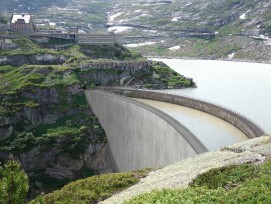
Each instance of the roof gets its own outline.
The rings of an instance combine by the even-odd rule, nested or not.
[[[30,23],[31,15],[27,14],[13,14],[12,16],[11,23],[15,23],[17,21],[24,21],[26,23]]]

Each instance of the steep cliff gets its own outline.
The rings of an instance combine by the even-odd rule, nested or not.
[[[178,74],[163,64],[145,60],[139,54],[131,53],[126,49],[118,46],[108,47],[101,47],[97,46],[85,47],[73,46],[65,50],[59,51],[41,48],[30,40],[24,39],[17,39],[13,41],[19,45],[19,49],[8,51],[0,51],[0,161],[5,161],[10,153],[21,162],[24,169],[30,177],[31,195],[44,191],[48,192],[61,186],[72,180],[92,175],[111,171],[107,161],[106,135],[98,121],[89,108],[84,95],[83,88],[92,88],[96,86],[131,85],[143,87],[156,87],[160,88],[193,86],[193,81]]]

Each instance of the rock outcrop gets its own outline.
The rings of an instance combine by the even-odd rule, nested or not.
[[[184,160],[151,173],[139,183],[121,192],[100,203],[103,204],[118,204],[122,203],[127,200],[131,199],[132,197],[158,189],[179,188],[186,188],[190,182],[200,174],[204,173],[211,169],[216,168],[232,165],[236,165],[244,163],[261,163],[267,159],[271,157],[271,139],[270,135],[268,135],[254,139],[248,140],[244,142],[223,148],[219,150],[198,155],[192,158]]]
[[[5,65],[20,66],[26,64],[35,64],[44,65],[48,64],[53,65],[58,64],[62,64],[65,62],[66,58],[65,56],[61,55],[43,54],[36,54],[34,55],[18,55],[4,56],[0,56],[0,66]]]

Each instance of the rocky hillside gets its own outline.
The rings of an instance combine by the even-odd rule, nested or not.
[[[115,0],[115,8],[111,13],[110,26],[126,26],[125,35],[130,36],[128,45],[131,49],[141,51],[146,55],[158,55],[174,57],[191,58],[220,59],[271,62],[271,39],[268,38],[271,36],[271,15],[270,17],[271,2],[267,0],[210,0],[172,0],[168,1],[152,0],[135,0],[131,1]],[[143,44],[133,44],[139,42]],[[144,45],[144,42],[148,43]]]
[[[27,1],[23,1],[19,4],[14,1],[0,1],[0,11],[9,19],[11,12],[28,12],[34,14],[36,23],[44,26],[67,28],[77,26],[81,32],[103,32],[107,31],[124,34],[129,49],[142,53],[149,56],[160,56],[190,58],[213,59],[234,60],[264,62],[270,63],[271,57],[271,16],[270,14],[271,4],[269,0],[167,0],[133,0],[129,1],[121,0],[101,0],[97,1],[77,0],[69,0],[47,1],[35,0],[35,3]]]
[[[72,180],[110,171],[110,167],[107,163],[106,140],[105,132],[89,108],[85,98],[83,88],[92,88],[96,86],[132,85],[141,87],[160,88],[193,86],[193,82],[178,74],[163,64],[145,60],[138,54],[130,52],[126,49],[118,46],[106,47],[93,46],[89,47],[72,46],[62,51],[57,51],[40,47],[30,40],[22,38],[12,40],[20,47],[13,50],[0,50],[0,162],[7,160],[9,154],[13,154],[15,158],[21,162],[23,167],[30,179],[31,190],[30,195],[34,195],[42,191],[48,192],[61,186]]]
[[[0,10],[5,16],[9,18],[12,13],[30,13],[35,16],[35,22],[41,26],[50,27],[54,27],[55,23],[59,27],[64,28],[75,27],[79,27],[80,30],[86,31],[95,30],[96,32],[101,31],[105,31],[105,25],[107,21],[107,13],[109,10],[111,4],[110,0],[89,1],[87,0],[49,0],[45,1],[41,0],[36,0],[32,1],[22,0],[19,3],[15,1],[6,1],[0,0]]]
[[[65,28],[77,25],[82,32],[103,32],[107,30],[112,32],[125,34],[127,45],[131,50],[137,51],[149,56],[161,56],[189,58],[235,60],[265,62],[270,63],[271,43],[271,18],[270,14],[271,4],[269,0],[199,0],[168,0],[164,1],[158,0],[134,0],[130,1],[120,0],[107,0],[97,1],[75,0],[44,1],[36,0],[34,4],[28,1],[23,2],[19,5],[13,1],[0,1],[0,11],[4,12],[5,17],[9,17],[11,12],[28,12],[35,15],[36,23],[41,25],[54,26]]]

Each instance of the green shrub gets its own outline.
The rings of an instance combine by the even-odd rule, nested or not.
[[[205,173],[200,175],[195,179],[194,179],[190,185],[192,187],[204,186],[210,189],[215,189],[219,187],[227,188],[231,188],[231,186],[236,186],[240,183],[244,182],[245,180],[254,178],[258,175],[259,171],[259,167],[251,165],[245,164],[244,165],[223,167],[218,169],[212,169]]]
[[[21,168],[20,164],[11,158],[4,166],[3,169],[0,165],[0,203],[7,204],[21,204],[25,203],[25,201],[29,186],[28,183],[28,178],[26,174]]]
[[[141,171],[127,173],[117,173],[105,174],[91,177],[73,182],[67,185],[61,189],[52,193],[42,196],[37,197],[36,199],[30,202],[31,204],[42,203],[50,204],[57,203],[68,203],[93,204],[103,200],[109,197],[113,194],[126,188],[137,183],[140,177],[145,177],[150,170],[145,170]]]
[[[184,189],[169,189],[157,190],[149,193],[143,194],[128,201],[124,204],[176,204],[174,203],[183,204],[214,203],[212,204],[221,203],[225,204],[248,203],[271,203],[271,162],[270,160],[260,166],[251,164],[244,164],[237,166],[232,166],[215,169],[213,169],[205,173],[200,175],[192,182],[188,188]]]

